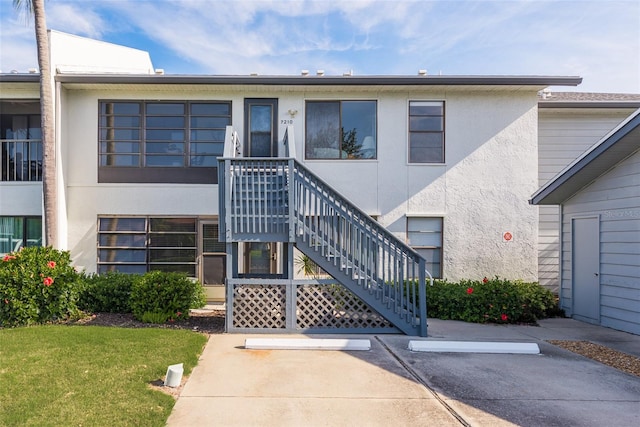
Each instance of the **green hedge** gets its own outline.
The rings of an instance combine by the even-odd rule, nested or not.
[[[153,271],[147,273],[133,283],[131,294],[131,308],[136,319],[151,323],[161,323],[188,318],[190,308],[198,308],[204,306],[206,301],[203,287],[199,283],[188,278],[184,274]]]
[[[71,263],[69,252],[56,250],[50,247],[28,247],[15,252],[5,255],[0,262],[0,327],[7,327],[57,322],[79,317],[82,313],[78,307],[79,292],[83,278],[77,273]]]
[[[552,292],[536,283],[528,283],[521,281],[511,281],[495,277],[494,279],[472,280],[463,280],[457,283],[439,280],[434,281],[434,286],[427,286],[427,311],[429,317],[480,323],[492,322],[497,323],[534,323],[539,319],[561,315],[556,299]]]
[[[79,305],[81,309],[91,312],[131,313],[131,291],[134,283],[142,276],[117,272],[108,272],[100,275],[95,274],[84,277],[85,285],[81,292]]]

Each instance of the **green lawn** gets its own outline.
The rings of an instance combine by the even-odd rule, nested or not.
[[[131,329],[104,327],[51,325],[0,330],[0,426],[164,426],[175,402],[171,396],[148,388],[148,384],[163,377],[169,364],[184,363],[184,374],[188,375],[197,362],[207,340],[206,336],[189,331],[147,328]]]

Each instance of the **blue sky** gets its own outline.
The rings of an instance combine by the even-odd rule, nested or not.
[[[486,0],[392,1],[368,0],[280,0],[274,1],[210,0],[46,0],[48,28],[149,51],[155,67],[164,69],[167,74],[226,74],[297,75],[304,69],[336,75],[352,70],[355,75],[415,75],[419,69],[426,69],[429,74],[458,75],[577,75],[584,78],[583,84],[575,88],[555,88],[561,90],[604,92],[640,93],[640,1],[636,0],[533,0],[490,1]],[[7,72],[15,69],[24,72],[37,66],[33,27],[14,11],[11,0],[0,0],[0,71]]]

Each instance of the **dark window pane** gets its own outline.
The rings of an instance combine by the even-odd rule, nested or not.
[[[230,118],[226,117],[191,117],[191,128],[215,128],[224,129],[228,125],[230,125]]]
[[[223,142],[225,137],[225,131],[211,130],[191,130],[191,141],[218,141]]]
[[[107,141],[127,141],[136,140],[136,141],[140,139],[140,133],[139,129],[125,129],[107,128],[103,128],[100,132],[100,139]]]
[[[166,142],[157,142],[153,143],[146,143],[146,152],[156,154],[156,153],[163,154],[172,154],[170,155],[182,154],[184,151],[184,143]]]
[[[100,125],[104,127],[127,127],[131,128],[140,126],[140,116],[114,116],[110,115],[108,116],[102,116],[100,119]]]
[[[125,153],[139,153],[139,143],[125,142],[100,142],[100,152],[106,154],[116,153],[120,154]]]
[[[306,158],[313,159],[334,158],[341,158],[340,148],[340,106],[339,102],[308,102],[306,108],[306,144],[305,148]]]
[[[410,131],[443,131],[443,118],[441,117],[416,116],[410,118]]]
[[[376,158],[376,101],[343,101],[341,114],[342,132],[342,145],[341,149],[344,157],[349,158]]]
[[[154,247],[185,247],[196,248],[196,234],[155,234],[151,233],[149,237],[149,246]]]
[[[177,156],[147,155],[146,158],[146,166],[155,167],[184,167],[184,160],[183,156]]]
[[[146,135],[147,141],[170,141],[183,142],[185,138],[185,133],[183,129],[154,129],[152,130],[147,130]]]
[[[195,167],[216,167],[218,164],[218,155],[206,155],[208,156],[201,155],[196,156],[190,156],[190,166]]]
[[[135,115],[140,114],[141,111],[139,103],[113,102],[103,102],[101,105],[101,113],[104,114],[130,115]]]
[[[146,222],[145,218],[103,218],[105,217],[99,219],[99,231],[146,231]]]
[[[31,217],[26,217],[26,240],[27,238],[26,246],[42,246],[42,219],[39,217],[35,218]]]
[[[150,263],[184,263],[195,262],[196,254],[196,249],[149,249],[149,259]]]
[[[424,115],[439,116],[443,115],[443,107],[442,103],[438,102],[411,102],[409,111],[410,115]]]
[[[142,263],[146,262],[146,249],[98,249],[98,256],[100,261],[109,263],[124,262],[138,262]]]
[[[130,167],[139,167],[139,155],[100,155],[100,166],[107,166]]]
[[[150,103],[146,105],[146,113],[149,115],[181,115],[185,114],[185,105],[182,103]]]
[[[146,238],[145,234],[115,234],[101,233],[99,236],[99,245],[103,247],[127,247],[144,248],[146,243]]]
[[[147,116],[146,119],[146,126],[149,128],[173,129],[178,128],[183,128],[185,125],[185,117],[181,116],[151,117]]]
[[[191,143],[190,147],[191,154],[205,154],[222,155],[224,147],[224,143]]]
[[[153,232],[196,232],[196,218],[150,218],[150,230]]]
[[[191,114],[196,115],[230,115],[230,103],[191,103]]]

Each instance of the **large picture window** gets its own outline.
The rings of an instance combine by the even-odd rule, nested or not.
[[[98,273],[103,273],[109,271],[116,271],[141,274],[153,270],[185,273],[190,277],[196,277],[197,235],[197,218],[187,217],[162,218],[158,217],[99,217],[98,222]]]
[[[364,101],[307,101],[306,106],[306,134],[305,155],[306,159],[377,159],[377,140],[376,101]]]
[[[443,163],[445,159],[444,152],[444,102],[440,101],[410,101],[409,106],[409,163]]]
[[[442,240],[443,218],[439,217],[409,217],[407,220],[407,234],[408,244],[422,256],[426,259],[426,268],[431,273],[434,278],[442,278]]]
[[[99,147],[99,182],[166,182],[189,183],[209,183],[216,172],[210,169],[217,167],[217,160],[223,153],[226,126],[231,124],[231,102],[225,102],[180,101],[162,102],[137,101],[100,101]]]
[[[41,217],[4,216],[0,216],[0,254],[4,254],[16,251],[23,247],[38,246],[42,246],[42,221]]]

